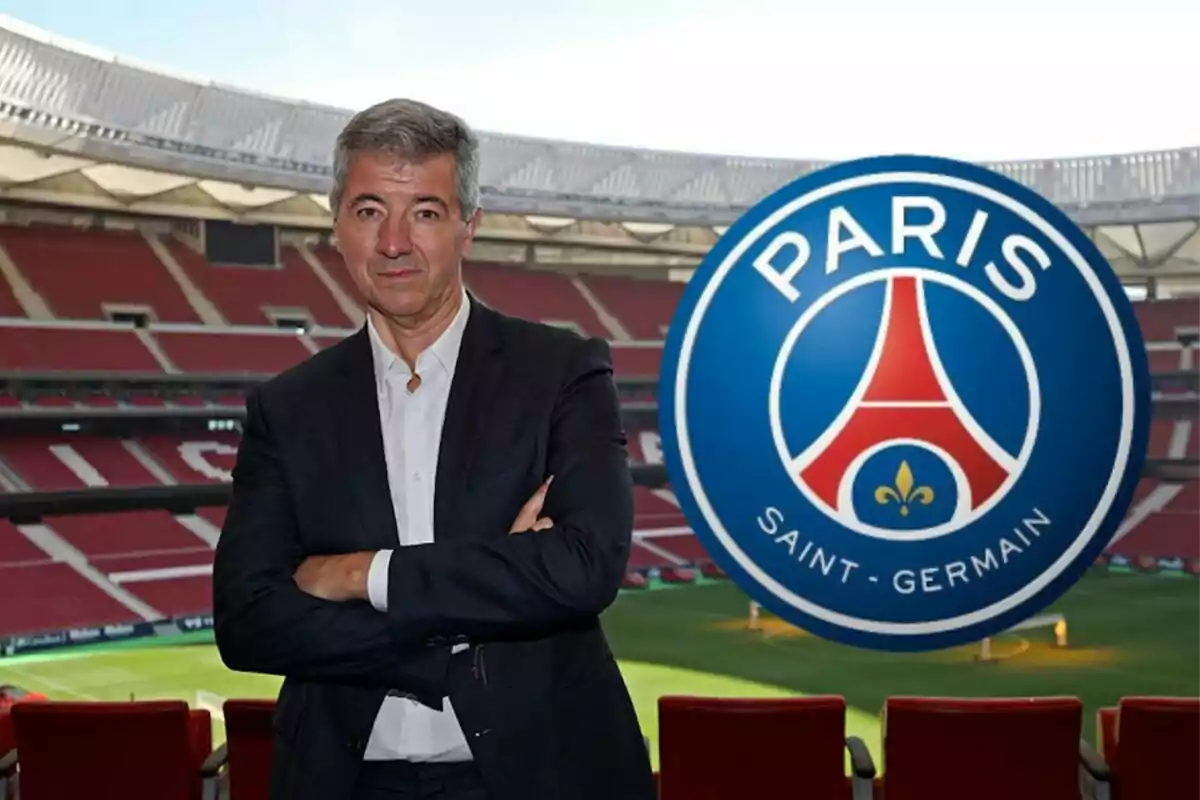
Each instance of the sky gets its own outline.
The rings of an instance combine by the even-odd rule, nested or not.
[[[355,109],[388,97],[409,96],[455,111],[480,130],[625,146],[760,157],[840,159],[895,152],[926,153],[976,161],[1094,155],[1200,145],[1200,44],[1200,3],[1195,0],[975,0],[462,0],[452,3],[389,0],[374,3],[292,0],[8,0],[0,11],[44,30],[164,69],[270,94]]]

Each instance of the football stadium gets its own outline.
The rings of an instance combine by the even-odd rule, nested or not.
[[[101,56],[7,19],[0,33],[0,624],[0,797],[20,797],[22,775],[49,770],[72,781],[80,798],[114,769],[130,797],[164,797],[154,780],[242,800],[264,796],[279,678],[231,671],[212,644],[212,564],[229,496],[248,390],[362,328],[365,309],[332,244],[328,198],[332,141],[353,112],[187,80]],[[688,278],[729,226],[762,196],[825,163],[660,152],[482,133],[483,217],[464,275],[472,294],[506,314],[560,326],[610,342],[637,500],[634,542],[623,589],[602,622],[633,697],[655,769],[679,771],[667,798],[689,797],[688,780],[729,781],[738,797],[778,796],[780,786],[837,785],[836,797],[882,796],[890,776],[940,773],[959,786],[1010,770],[1022,772],[1034,799],[1043,773],[1078,774],[1084,796],[1196,797],[1200,670],[1200,148],[984,164],[1038,192],[1072,217],[1107,258],[1133,298],[1152,373],[1153,417],[1144,471],[1125,521],[1087,575],[1050,607],[1009,631],[967,646],[922,653],[886,653],[839,645],[796,628],[759,607],[722,573],[693,534],[668,481],[657,424],[658,371],[664,338]],[[95,713],[15,733],[10,709],[49,701],[95,705]],[[146,728],[113,707],[175,700]],[[900,783],[888,797],[980,797],[972,791],[907,794]],[[1071,751],[1054,750],[1064,730]]]

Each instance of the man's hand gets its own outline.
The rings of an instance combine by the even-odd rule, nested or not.
[[[535,492],[521,509],[510,529],[510,534],[528,531],[538,531],[547,529],[553,526],[553,521],[548,517],[540,517],[545,498],[554,476],[550,476]]]
[[[311,556],[304,560],[294,574],[294,580],[304,592],[322,599],[334,601],[363,600],[368,599],[367,578],[374,553],[369,551],[343,555]]]

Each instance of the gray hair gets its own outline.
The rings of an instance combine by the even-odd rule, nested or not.
[[[390,99],[370,107],[354,115],[337,138],[334,157],[334,182],[329,197],[332,215],[337,216],[345,187],[351,156],[358,152],[382,152],[417,161],[444,153],[453,153],[456,161],[456,188],[461,214],[464,219],[472,215],[479,205],[479,143],[476,135],[463,120],[452,114],[417,101],[406,99]]]

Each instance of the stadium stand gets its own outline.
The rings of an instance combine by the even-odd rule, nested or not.
[[[150,325],[138,330],[114,330],[109,322],[0,322],[1,368],[17,370],[274,374],[345,336],[347,319],[313,272],[296,265],[296,249],[289,267],[267,280],[228,278],[183,243],[170,246],[205,295],[214,294],[226,314],[246,327]],[[228,482],[236,450],[236,434],[216,434],[191,440],[151,433],[122,440],[95,436],[10,436],[0,441],[0,470],[27,491],[61,491],[85,488]],[[656,376],[660,351],[658,342],[613,340],[570,278],[505,266],[473,264],[468,277],[515,313],[538,319],[568,323],[611,339],[619,376]],[[100,319],[110,296],[151,308],[157,318],[173,296],[169,279],[150,295],[151,274],[170,275],[143,239],[126,232],[73,231],[56,246],[56,231],[43,227],[6,229],[8,244],[18,250],[25,270],[41,275],[40,267],[29,268],[43,251],[65,261],[73,250],[97,242],[97,252],[135,252],[141,294],[109,294],[103,284],[81,299],[65,295],[78,315]],[[1146,479],[1138,488],[1128,530],[1120,533],[1109,552],[1122,558],[1200,559],[1200,543],[1194,535],[1200,507],[1195,480],[1174,484]],[[685,529],[685,520],[669,494],[640,487],[637,493],[638,538],[630,569],[668,569],[711,566],[705,551]],[[642,336],[671,315],[679,289],[645,290],[654,282],[639,280],[637,302],[613,301],[628,285],[617,278],[585,279],[605,314],[620,318],[620,327]],[[197,611],[207,586],[205,576],[172,574],[167,563],[164,579],[136,583],[129,591],[162,612]],[[1155,419],[1152,426],[1148,454],[1155,458],[1195,457],[1200,449],[1200,427],[1193,420]],[[342,326],[338,334],[308,337],[272,327],[264,309],[281,306],[304,307],[318,321]],[[1184,327],[1180,303],[1139,303],[1138,314],[1150,339]],[[629,430],[632,460],[662,462],[655,430]],[[1189,350],[1173,346],[1151,351],[1153,366],[1168,371],[1191,366]],[[70,398],[43,395],[33,403],[40,407],[72,405]],[[59,300],[71,282],[45,281],[46,293]],[[340,267],[337,253],[317,246],[325,267]],[[163,404],[163,399],[147,395],[127,401],[142,408]],[[113,399],[99,396],[86,399],[88,407],[116,406]],[[219,510],[205,509],[200,517],[219,529]],[[107,528],[101,516],[79,517],[79,524]],[[198,398],[174,397],[171,404],[183,407],[203,404]],[[90,597],[95,588],[59,577]],[[242,404],[240,395],[220,398],[233,408]],[[176,550],[147,541],[145,548]]]
[[[602,324],[595,310],[579,292],[567,277],[549,272],[540,272],[502,264],[469,263],[464,265],[464,279],[469,288],[490,306],[511,315],[547,323],[571,327],[586,335],[612,339],[613,333]]]
[[[584,276],[581,281],[596,297],[603,306],[610,310],[619,320],[632,339],[650,341],[663,339],[675,308],[683,292],[683,284],[670,282],[607,276]]]
[[[29,227],[0,226],[0,245],[56,319],[109,320],[112,312],[144,313],[152,321],[196,323],[201,321],[176,282],[164,268],[142,234],[135,231],[72,228],[60,226],[33,225]]]
[[[130,608],[93,583],[90,577],[80,572],[77,564],[51,561],[48,553],[43,560],[0,563],[0,572],[4,579],[0,583],[0,634],[4,636],[126,623],[138,616]]]
[[[321,243],[317,243],[308,249],[323,267],[326,273],[357,308],[362,309],[364,305],[352,280],[346,272],[344,261],[339,253],[331,246]]]
[[[174,480],[184,484],[202,482],[228,482],[231,478],[238,440],[237,435],[214,432],[201,438],[189,439],[163,434],[141,435],[138,440],[159,464],[163,466]]]
[[[273,269],[255,266],[209,264],[203,255],[178,239],[172,239],[166,244],[170,253],[204,295],[213,301],[227,323],[234,325],[274,325],[273,312],[309,317],[312,323],[328,327],[343,327],[353,323],[341,309],[332,295],[294,247],[280,246],[278,267]]]
[[[133,443],[99,436],[16,436],[0,439],[0,459],[32,491],[60,491],[89,487],[123,486],[130,487],[154,485],[157,481],[155,477],[134,454]]]
[[[307,357],[320,346],[336,341],[345,333],[305,344],[303,336],[269,327],[265,317],[254,327],[189,326],[184,331],[151,325],[149,329],[123,331],[64,328],[1,327],[17,346],[3,350],[3,368],[161,372],[164,364],[184,372],[273,374]],[[153,433],[121,440],[95,436],[10,436],[0,441],[0,468],[27,491],[59,491],[85,488],[228,482],[236,450],[236,434],[215,434],[193,440]],[[1200,559],[1200,544],[1194,534],[1200,509],[1195,480],[1174,484],[1146,479],[1138,488],[1129,530],[1120,533],[1110,553],[1132,560],[1138,557]],[[669,492],[637,488],[638,534],[630,569],[670,569],[711,566],[709,557],[686,529],[686,522]],[[526,272],[522,290],[499,295],[517,305],[509,310],[536,318],[572,322],[582,329],[600,324],[570,279]],[[176,563],[162,565],[164,578],[128,585],[129,592],[163,614],[200,611],[208,577],[170,572]],[[1151,429],[1149,456],[1168,459],[1197,455],[1197,426],[1190,420],[1155,419]],[[654,376],[660,351],[656,343],[613,341],[617,370],[624,376]],[[307,302],[326,288],[315,280],[302,291],[280,290],[292,277],[313,274],[293,269],[252,297],[256,307]],[[630,453],[634,461],[662,461],[655,430],[630,430]],[[635,308],[621,307],[622,326],[646,334],[645,321],[670,318],[670,306],[657,310],[643,302]],[[179,550],[162,539],[161,526],[145,526],[147,540],[122,551],[131,557],[145,550]],[[1139,320],[1160,332],[1180,322],[1176,304],[1163,305],[1164,322],[1139,305]],[[481,281],[481,271],[493,268],[474,264],[472,281],[496,288],[521,271],[511,266]],[[62,522],[68,539],[77,524],[108,530],[106,518],[92,515]],[[1158,350],[1155,365],[1178,369],[1185,349]],[[621,283],[601,280],[592,288],[602,303]],[[63,576],[57,580],[78,586],[86,598],[94,594],[94,587]],[[196,253],[188,249],[192,272],[210,269]],[[39,397],[38,406],[71,404],[66,397]],[[219,529],[219,511],[206,508],[200,517]],[[67,238],[75,246],[98,233],[88,231]],[[187,397],[171,399],[175,406],[197,405],[203,401]],[[164,402],[151,396],[133,400],[143,408]],[[87,400],[92,407],[116,404],[103,396]],[[26,239],[49,235],[45,230],[21,232]],[[676,298],[673,288],[647,297]],[[206,287],[224,278],[201,278],[195,282]],[[110,603],[95,621],[112,619]],[[222,398],[233,407],[241,404],[240,396]],[[251,308],[243,304],[241,320],[249,321]],[[93,303],[98,310],[107,303],[101,295]],[[85,557],[97,555],[82,548]]]
[[[136,331],[106,323],[15,324],[14,320],[0,321],[0,354],[3,358],[2,368],[6,370],[41,371],[136,373],[161,372],[163,367]]]
[[[221,331],[170,331],[156,330],[153,335],[166,357],[179,371],[187,373],[229,373],[274,374],[297,364],[311,356],[315,350],[307,348],[294,332],[267,328],[251,331],[228,329]]]
[[[1200,324],[1196,301],[1192,298],[1180,298],[1134,304],[1144,339],[1148,342],[1177,342],[1182,335],[1191,336],[1193,341]]]
[[[8,281],[0,281],[0,318],[20,318],[25,316],[24,310],[18,301]]]
[[[194,534],[186,530],[166,511],[152,509],[91,515],[49,516],[43,518],[43,523],[54,531],[70,546],[89,558],[94,565],[100,566],[115,556],[146,556],[199,551],[206,543]],[[107,566],[107,571],[121,570],[121,566]]]

